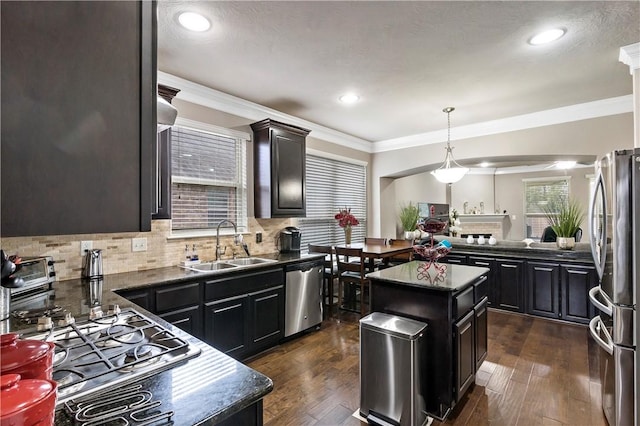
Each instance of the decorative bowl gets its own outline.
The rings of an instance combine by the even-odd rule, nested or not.
[[[427,218],[418,224],[418,228],[422,231],[431,234],[437,233],[442,231],[446,227],[446,223],[432,218]]]

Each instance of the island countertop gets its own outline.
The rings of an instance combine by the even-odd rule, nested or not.
[[[481,267],[451,264],[441,266],[446,266],[446,270],[440,274],[433,266],[421,274],[418,270],[419,266],[423,266],[428,262],[418,261],[412,261],[393,267],[384,269],[367,274],[368,278],[391,283],[438,291],[453,292],[462,290],[470,285],[474,282],[481,276],[489,272],[489,268]]]

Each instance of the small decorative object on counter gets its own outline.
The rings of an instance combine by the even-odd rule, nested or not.
[[[478,238],[478,241],[477,241],[479,245],[484,245],[486,241],[485,242],[485,238],[484,235],[480,235]]]
[[[473,235],[468,235],[467,240],[466,238],[466,242],[469,244],[473,244],[474,243],[474,239]]]
[[[418,269],[418,278],[423,279],[419,278],[433,265],[435,269],[441,272],[446,271],[447,266],[439,264],[438,260],[448,254],[452,247],[450,242],[446,240],[441,241],[438,245],[434,244],[434,239],[433,235],[441,231],[446,227],[446,223],[432,218],[421,221],[418,225],[421,231],[429,233],[430,237],[430,243],[427,245],[414,245],[413,249],[415,253],[427,260],[426,263],[419,264]]]
[[[0,407],[0,424],[5,425],[39,425],[46,426],[54,424],[55,412],[57,397],[57,383],[50,379],[45,380],[24,378],[19,374],[7,374],[1,376]]]
[[[496,245],[497,243],[497,239],[495,237],[491,236],[488,241],[490,245]]]

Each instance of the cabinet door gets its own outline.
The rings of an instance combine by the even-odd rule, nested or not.
[[[482,300],[474,307],[475,317],[475,371],[478,371],[482,363],[487,358],[488,344],[488,333],[487,329],[488,325],[488,315],[487,306],[488,300],[486,297]]]
[[[559,287],[560,281],[560,269],[558,264],[537,262],[527,262],[527,282],[528,290],[527,313],[545,317],[556,318],[560,318],[560,291]]]
[[[250,316],[251,320],[250,328],[251,332],[251,351],[256,352],[260,350],[277,344],[284,335],[284,290],[283,285],[273,288],[250,294],[249,299],[251,314]]]
[[[272,146],[273,164],[277,167],[273,170],[272,203],[272,215],[276,217],[282,215],[286,216],[293,214],[303,218],[306,214],[305,191],[305,166],[306,162],[305,151],[305,137],[279,129],[272,129]]]
[[[495,260],[491,258],[483,257],[469,256],[468,261],[468,265],[472,266],[485,267],[490,269],[490,270],[487,276],[487,285],[488,289],[487,293],[488,297],[488,305],[491,306],[495,304],[496,296],[495,298],[496,290],[495,276],[496,274],[496,264]],[[482,298],[477,298],[476,301],[478,301]]]
[[[524,261],[515,260],[497,259],[496,264],[496,307],[502,309],[520,312],[524,312]]]
[[[245,295],[235,297],[213,302],[205,303],[204,314],[205,321],[204,328],[206,342],[221,351],[237,359],[241,359],[248,351],[249,339],[249,331],[248,327],[249,323],[249,298]]]
[[[196,282],[195,283],[191,283],[176,285],[162,287],[155,290],[155,311],[159,313],[176,310],[176,309],[188,306],[192,306],[200,303],[201,297],[201,288],[200,283]]]
[[[475,338],[474,334],[475,312],[472,310],[463,318],[458,322],[454,324],[454,331],[456,370],[455,379],[455,395],[456,401],[459,401],[467,390],[475,380],[475,368],[476,364],[475,349]]]
[[[197,305],[157,315],[173,325],[194,336],[199,338],[203,338],[202,312],[199,305]]]
[[[590,289],[598,284],[597,274],[594,266],[584,265],[561,265],[561,275],[560,282],[561,288],[562,308],[561,310],[563,319],[583,323],[587,323],[595,314],[593,306],[589,300],[588,293]]]
[[[99,2],[3,2],[1,6],[2,116],[1,176],[2,210],[0,216],[3,237],[151,231],[151,149],[156,137],[156,1]]]
[[[155,312],[151,302],[150,291],[148,290],[131,290],[129,291],[118,292],[121,296],[133,303],[151,312]]]

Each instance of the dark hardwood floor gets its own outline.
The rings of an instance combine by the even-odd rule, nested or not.
[[[496,311],[489,311],[489,342],[488,357],[477,374],[475,385],[455,408],[444,424],[449,425],[603,425],[607,425],[600,407],[600,385],[598,375],[597,347],[588,336],[587,327],[568,324]],[[361,425],[352,415],[359,406],[359,332],[357,315],[343,313],[339,318],[325,319],[320,330],[283,344],[249,361],[247,365],[269,376],[274,382],[274,389],[264,400],[264,425]]]

